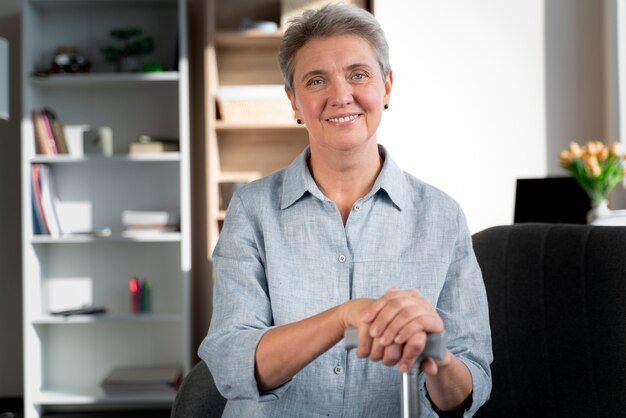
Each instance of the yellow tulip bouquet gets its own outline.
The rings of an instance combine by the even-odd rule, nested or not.
[[[560,156],[560,160],[561,166],[572,174],[579,184],[586,192],[594,204],[607,199],[609,192],[621,181],[625,174],[625,170],[622,164],[623,163],[624,155],[620,153],[618,141],[613,143],[608,148],[602,141],[589,141],[582,147],[575,142],[571,142],[568,150],[561,151]]]

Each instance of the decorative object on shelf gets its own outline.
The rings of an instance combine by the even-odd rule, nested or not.
[[[301,14],[305,9],[318,9],[330,3],[344,3],[357,5],[362,8],[366,8],[366,0],[280,0],[281,8],[281,27],[284,28],[287,26],[289,20],[294,17]]]
[[[131,299],[131,311],[134,313],[145,313],[150,312],[151,308],[150,303],[150,296],[151,286],[148,280],[143,278],[132,277],[129,282],[129,288]]]
[[[0,120],[9,120],[9,50],[8,41],[4,38],[0,37]]]
[[[141,72],[148,73],[159,72],[163,72],[164,68],[162,64],[158,63],[143,63],[141,67]]]
[[[110,127],[103,126],[98,128],[88,129],[83,132],[83,153],[86,155],[90,155],[113,156],[113,138],[112,131]]]
[[[137,27],[130,27],[126,28],[119,28],[113,29],[110,33],[111,37],[122,43],[122,46],[112,45],[106,45],[99,49],[101,53],[107,62],[116,64],[118,72],[135,72],[139,71],[141,67],[137,58],[142,55],[150,54],[154,49],[154,41],[152,37],[144,34],[142,29]]]
[[[71,46],[59,46],[54,54],[50,68],[50,73],[54,74],[63,73],[88,73],[91,68],[91,64],[84,56],[79,53],[78,48]]]
[[[254,30],[262,32],[274,32],[278,30],[278,24],[272,21],[256,20],[251,19],[246,17],[242,19],[239,25],[239,29],[243,31],[248,30]]]
[[[624,157],[619,148],[619,143],[613,142],[609,148],[602,141],[590,141],[581,147],[577,142],[571,142],[568,149],[560,152],[560,163],[563,168],[571,173],[578,183],[588,195],[591,201],[592,208],[587,216],[587,221],[590,225],[598,218],[610,215],[611,211],[608,207],[608,196],[612,189],[621,182],[624,176],[625,170],[622,164]]]

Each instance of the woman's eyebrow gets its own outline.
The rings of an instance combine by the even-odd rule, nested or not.
[[[320,69],[315,69],[310,71],[309,71],[306,73],[301,77],[301,81],[303,81],[311,77],[322,75],[326,74],[326,72]]]
[[[301,82],[311,77],[322,75],[326,75],[326,71],[319,69],[315,69],[305,73],[301,78]],[[357,68],[365,68],[369,69],[373,68],[369,65],[364,63],[354,63],[356,64],[351,64],[346,67],[345,67],[344,71],[348,71],[353,70]]]

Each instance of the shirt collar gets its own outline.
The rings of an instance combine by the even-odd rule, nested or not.
[[[308,161],[310,157],[310,148],[307,146],[305,150],[286,168],[284,177],[281,206],[281,210],[287,208],[292,205],[304,195],[308,192],[315,197],[323,201],[328,200],[322,193],[317,186],[308,168]],[[380,190],[384,190],[396,207],[400,210],[405,206],[407,189],[404,180],[404,174],[394,161],[389,157],[385,148],[379,144],[379,153],[384,160],[383,166],[370,192],[366,197],[369,197],[375,194]]]
[[[384,160],[383,166],[375,182],[369,195],[372,195],[376,193],[381,189],[385,191],[395,206],[401,211],[406,205],[406,198],[409,192],[405,179],[405,174],[388,154],[386,148],[379,144],[378,146],[380,155]]]

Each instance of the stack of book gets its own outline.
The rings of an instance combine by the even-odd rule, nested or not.
[[[159,138],[155,138],[145,135],[140,136],[138,141],[131,142],[129,146],[129,153],[133,154],[152,153],[175,152],[179,151],[179,139]]]
[[[124,228],[123,235],[128,236],[139,236],[147,234],[171,232],[179,231],[179,217],[177,212],[164,210],[152,211],[125,210],[122,214],[122,224]]]
[[[137,366],[119,367],[112,369],[106,377],[101,381],[101,386],[105,394],[111,396],[145,394],[153,395],[164,394],[172,394],[176,392],[182,380],[182,371],[180,366],[174,365],[157,365],[153,366]]]
[[[34,128],[36,152],[42,155],[56,155],[69,153],[63,125],[52,110],[47,107],[42,109],[36,109],[31,112],[31,115]]]

